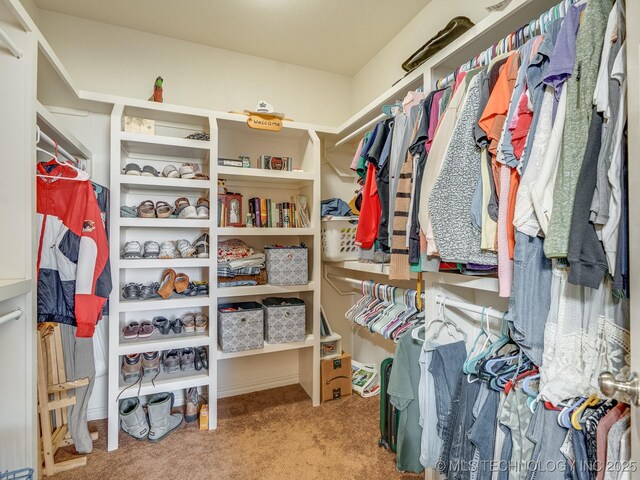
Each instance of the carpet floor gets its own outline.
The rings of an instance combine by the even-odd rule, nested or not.
[[[119,450],[107,452],[106,436],[107,424],[105,420],[90,423],[90,430],[98,429],[99,435],[93,453],[88,456],[87,466],[49,477],[54,480],[98,480],[149,478],[187,478],[191,480],[254,480],[310,480],[330,478],[344,480],[406,480],[423,479],[424,475],[400,473],[395,469],[395,455],[378,447],[379,429],[379,397],[364,399],[355,395],[314,408],[306,394],[299,385],[295,385],[219,400],[218,430],[212,431],[199,431],[196,423],[182,425],[159,443],[154,444],[144,441],[138,441],[121,432]],[[60,460],[71,457],[74,447],[68,447],[58,453]]]

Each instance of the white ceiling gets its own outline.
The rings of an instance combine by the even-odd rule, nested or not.
[[[271,59],[351,76],[357,72],[415,16],[430,0],[304,0],[93,0],[35,0],[36,4],[43,9],[211,46]]]

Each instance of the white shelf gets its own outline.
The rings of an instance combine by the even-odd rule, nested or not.
[[[0,302],[6,300],[13,298],[31,291],[31,279],[4,279],[0,281]]]
[[[218,298],[226,298],[247,296],[270,295],[283,295],[301,292],[312,291],[316,288],[315,283],[312,281],[305,285],[291,285],[287,286],[269,285],[246,286],[232,287],[218,287],[217,292]]]
[[[152,311],[162,309],[189,308],[208,307],[211,302],[209,296],[196,296],[190,297],[175,295],[169,299],[139,300],[132,300],[120,299],[119,304],[119,312],[133,312]]]
[[[300,184],[314,181],[316,177],[314,173],[294,171],[280,171],[266,170],[254,168],[246,168],[222,166],[217,166],[218,177],[226,180],[237,181],[274,184],[274,183],[281,184],[299,185]]]
[[[209,267],[211,264],[211,258],[193,258],[160,259],[121,259],[118,263],[120,269],[158,268],[175,268],[204,267]]]
[[[125,384],[122,379],[121,374],[119,381],[119,391],[121,394],[120,398],[122,399],[154,394],[155,393],[180,390],[192,387],[207,385],[209,382],[209,375],[208,370],[204,370],[198,371],[192,370],[187,372],[180,370],[179,372],[168,374],[163,371],[156,377],[152,384],[151,377],[144,378],[141,386],[137,385],[129,386],[131,384]],[[140,387],[140,393],[137,392]]]
[[[464,275],[459,273],[441,272],[422,272],[424,277],[431,281],[438,283],[493,292],[499,292],[499,287],[498,278],[494,276],[478,276]],[[325,262],[325,265],[332,267],[386,276],[389,274],[389,264],[383,264],[363,263],[356,261],[345,261],[341,262]],[[417,272],[411,272],[411,279],[417,279]]]
[[[218,345],[218,360],[223,360],[248,356],[258,355],[283,351],[300,349],[302,348],[313,347],[315,343],[315,339],[313,335],[307,333],[305,340],[301,342],[278,344],[271,344],[265,343],[263,348],[243,351],[226,353],[221,351]]]
[[[120,180],[120,184],[126,189],[155,190],[159,190],[164,192],[168,189],[180,189],[209,190],[212,184],[210,180],[203,180],[161,177],[129,175],[122,174]]]
[[[313,228],[259,228],[255,227],[251,228],[241,227],[218,227],[215,229],[218,236],[230,236],[234,237],[241,236],[311,236],[317,233],[317,229]]]
[[[187,158],[204,160],[208,157],[212,144],[210,141],[187,139],[183,138],[143,134],[127,132],[120,132],[120,138],[128,154],[157,155],[168,157]]]
[[[203,346],[208,346],[210,341],[209,335],[205,333],[184,333],[176,335],[172,331],[167,335],[163,335],[156,331],[150,338],[142,339],[125,339],[120,336],[120,344],[118,349],[119,355],[168,350],[180,348]]]
[[[138,227],[187,228],[207,228],[211,227],[211,223],[210,219],[189,219],[167,218],[131,218],[121,217],[119,223],[121,227]]]

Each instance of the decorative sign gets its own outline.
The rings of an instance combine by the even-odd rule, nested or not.
[[[277,117],[266,114],[260,115],[254,113],[248,116],[247,124],[250,128],[262,130],[273,131],[280,131],[283,126],[282,119]]]

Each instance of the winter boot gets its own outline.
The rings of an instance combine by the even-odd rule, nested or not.
[[[159,393],[151,396],[147,405],[148,417],[149,415],[150,430],[148,438],[152,443],[160,440],[169,433],[179,426],[182,422],[183,418],[182,414],[171,414],[171,410],[174,402],[174,397],[173,393]]]
[[[124,432],[139,440],[145,439],[149,434],[149,424],[146,416],[138,398],[131,398],[120,401],[119,414],[121,422],[121,427]]]
[[[185,417],[185,422],[192,423],[198,419],[199,396],[198,397],[197,387],[192,387],[187,390],[186,398]]]

